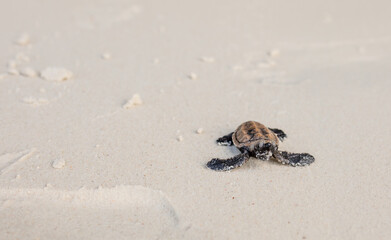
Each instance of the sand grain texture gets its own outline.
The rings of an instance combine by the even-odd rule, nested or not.
[[[0,212],[0,225],[9,231],[0,231],[0,239],[19,238],[23,237],[46,239],[51,238],[60,239],[64,238],[83,239],[97,238],[102,239],[122,239],[130,237],[140,239],[164,239],[184,231],[179,225],[179,219],[170,203],[161,192],[138,186],[120,186],[109,189],[101,188],[93,190],[82,189],[75,191],[62,191],[50,189],[20,189],[0,190],[0,199],[1,203]]]
[[[391,29],[390,0],[364,1],[279,0],[273,1],[181,1],[177,0],[159,1],[98,0],[94,1],[39,1],[16,0],[3,2],[0,11],[0,62],[0,239],[179,239],[319,239],[390,239],[391,233],[391,149],[391,95]],[[279,146],[281,150],[310,153],[316,157],[315,163],[305,168],[282,166],[274,161],[264,162],[252,158],[240,168],[229,172],[214,172],[204,166],[212,158],[229,158],[240,152],[233,147],[218,146],[214,140],[235,130],[238,125],[247,120],[256,120],[267,126],[284,130],[289,137]],[[52,165],[54,159],[63,159],[67,162],[56,170]],[[25,69],[33,67],[40,79]],[[103,61],[105,52],[114,57]],[[128,100],[130,109],[123,109]],[[18,38],[27,32],[28,38]],[[137,92],[141,97],[131,98]]]

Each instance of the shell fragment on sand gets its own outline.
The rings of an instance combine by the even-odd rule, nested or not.
[[[204,129],[202,128],[198,128],[196,131],[197,134],[202,134],[204,131]]]
[[[64,167],[65,165],[65,160],[61,159],[57,159],[52,162],[52,167],[56,169],[60,169]]]
[[[263,68],[270,68],[276,65],[276,62],[271,60],[264,60],[266,61],[262,61],[258,63],[258,67]]]
[[[31,67],[27,67],[25,68],[20,72],[22,76],[29,77],[35,77],[37,76],[37,72],[32,68]]]
[[[30,36],[27,34],[23,34],[14,42],[17,44],[21,46],[25,46],[29,44],[30,42]]]
[[[124,109],[129,109],[135,106],[142,105],[143,103],[143,102],[139,94],[134,94],[131,99],[128,100],[123,106]]]
[[[7,67],[10,68],[16,68],[17,66],[17,62],[14,60],[9,60],[7,63]]]
[[[196,73],[192,72],[189,74],[188,73],[188,78],[192,80],[196,80],[198,77]]]
[[[181,135],[180,135],[177,137],[177,141],[182,142],[184,139],[185,138]]]
[[[102,54],[101,57],[102,59],[107,60],[111,59],[112,57],[111,53],[107,52],[106,52]]]
[[[213,57],[202,57],[201,56],[200,61],[208,63],[212,63],[216,61],[215,60]]]
[[[9,68],[7,72],[8,72],[9,75],[19,75],[19,71],[17,69],[13,68]]]
[[[64,68],[51,67],[44,69],[40,74],[41,78],[45,80],[57,82],[65,81],[73,77],[73,73],[70,71]]]
[[[268,53],[269,56],[271,57],[275,57],[279,56],[281,52],[280,51],[279,49],[271,49]]]

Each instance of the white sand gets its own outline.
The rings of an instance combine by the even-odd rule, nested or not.
[[[385,0],[369,1],[290,1],[286,0],[268,1],[126,1],[38,1],[17,0],[3,2],[0,12],[2,35],[0,39],[0,209],[0,239],[291,239],[391,239],[391,148],[391,80],[391,3]],[[268,126],[283,129],[288,135],[280,149],[296,152],[308,152],[316,156],[316,162],[308,167],[296,168],[281,165],[273,161],[265,162],[253,159],[240,168],[230,172],[218,173],[205,168],[205,163],[214,157],[227,158],[239,153],[235,148],[217,146],[214,140],[232,131],[245,120],[257,120]],[[39,71],[54,65],[73,74],[62,74],[50,70],[47,79],[19,76],[19,71],[32,66]],[[138,92],[144,104],[124,111],[123,104]],[[57,158],[67,162],[56,170],[52,165]],[[104,62],[100,56],[108,50],[113,57]],[[189,80],[188,73],[197,73],[197,81]],[[13,67],[7,66],[8,61],[16,61]],[[202,126],[203,134],[194,133]],[[21,38],[25,32],[29,38]]]

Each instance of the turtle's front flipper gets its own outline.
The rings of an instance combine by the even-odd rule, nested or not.
[[[307,153],[291,153],[284,151],[275,151],[273,154],[273,155],[280,163],[284,164],[288,164],[292,166],[305,166],[310,164],[314,162],[315,160],[315,158],[311,155]]]
[[[226,146],[230,146],[233,145],[232,136],[233,136],[233,132],[225,136],[221,137],[218,139],[216,141],[218,145]]]
[[[213,170],[218,171],[228,171],[232,169],[237,168],[243,165],[249,158],[250,157],[248,152],[244,152],[242,153],[237,155],[231,158],[224,160],[215,158],[211,160],[207,163],[207,167]]]
[[[280,141],[283,141],[287,136],[282,130],[274,128],[269,128],[269,130],[270,130],[276,134]]]

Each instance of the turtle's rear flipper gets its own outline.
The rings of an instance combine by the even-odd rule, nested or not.
[[[207,163],[207,167],[213,170],[218,171],[228,171],[235,168],[242,166],[249,158],[250,157],[248,152],[244,152],[233,157],[225,160],[215,158],[211,160]]]
[[[315,158],[311,155],[307,153],[291,153],[284,151],[283,151],[273,154],[276,159],[280,162],[284,164],[288,164],[292,166],[305,166],[310,164],[314,162],[315,160]]]

